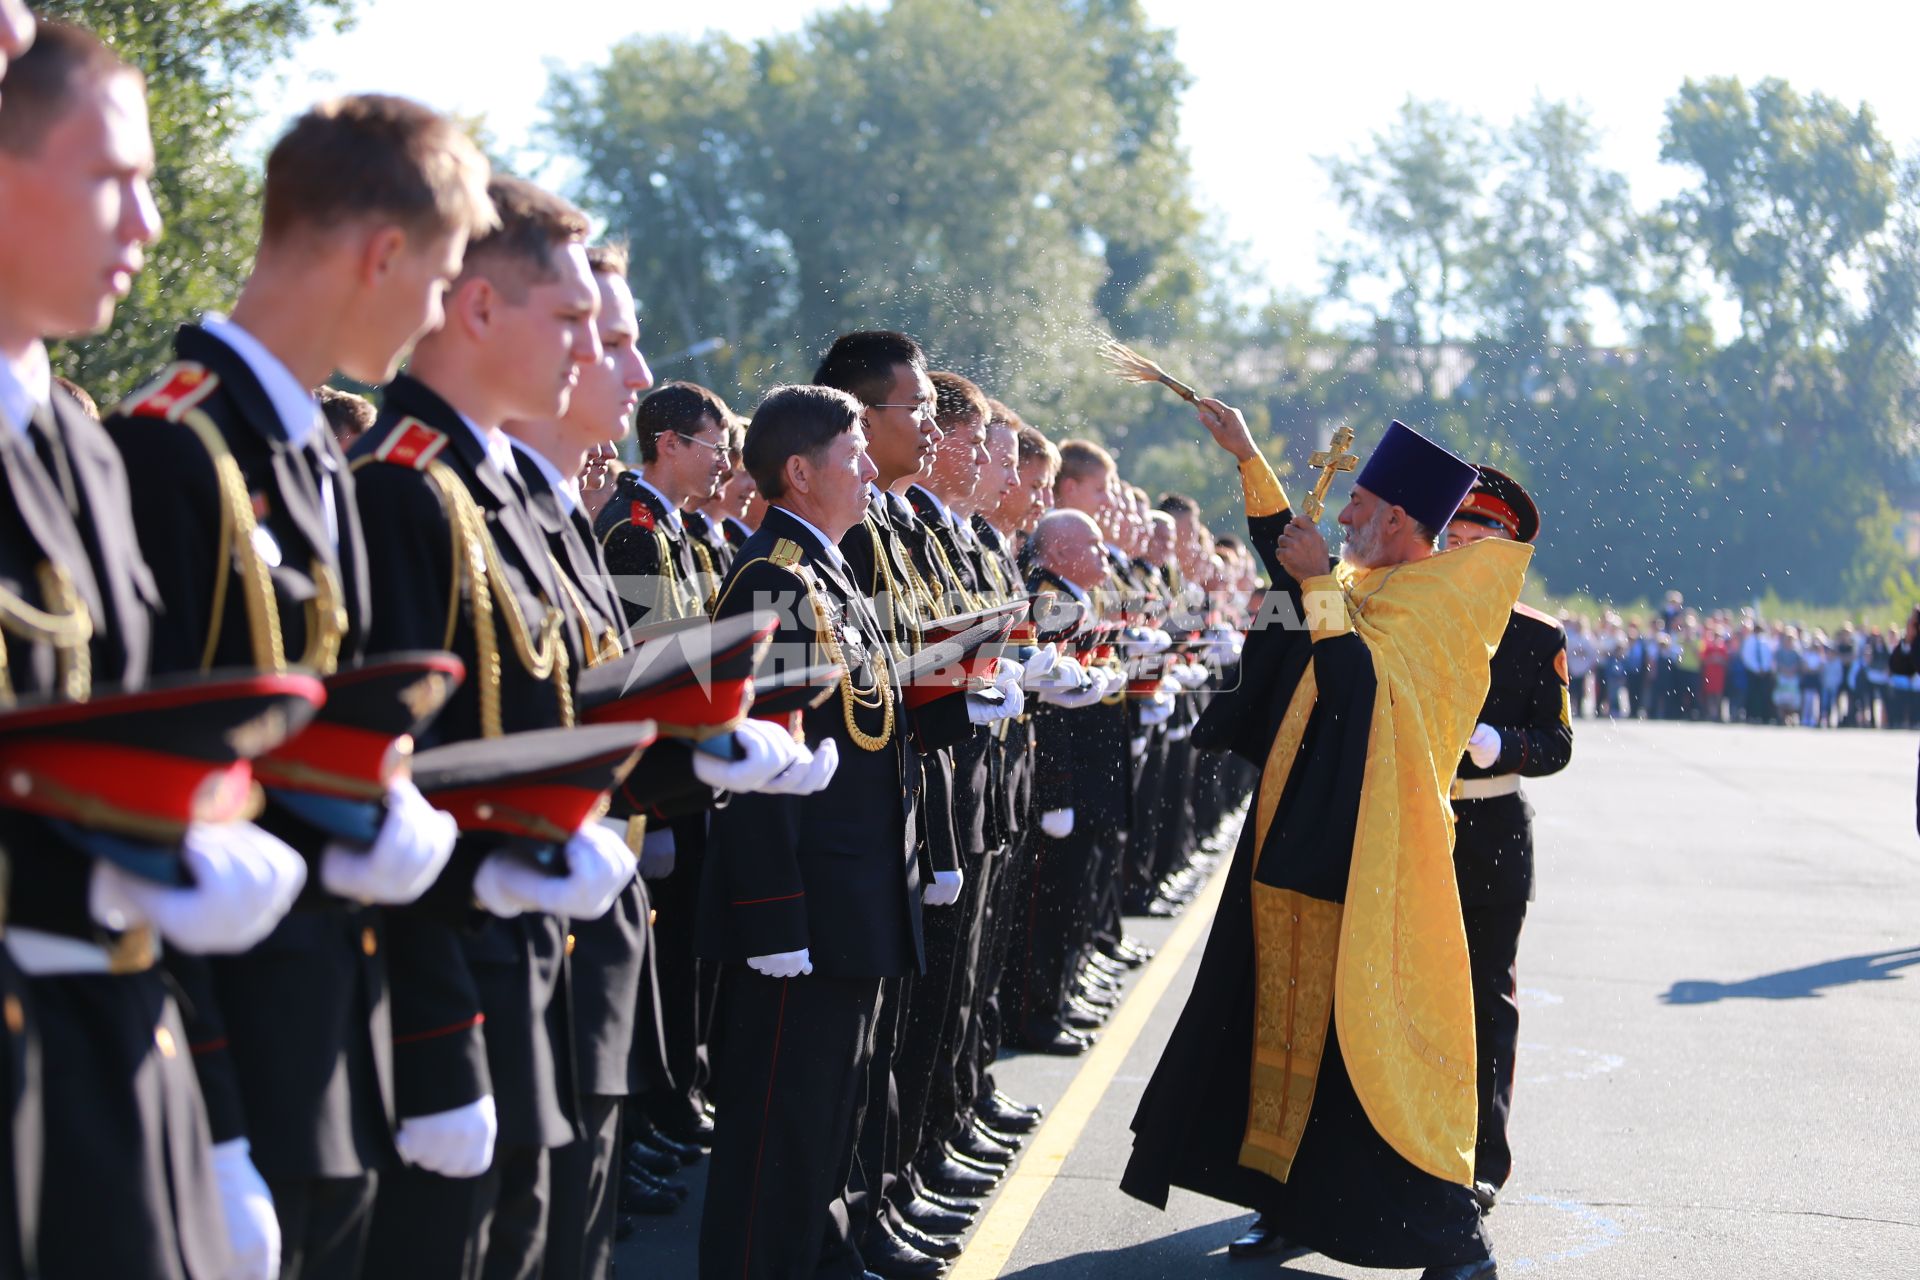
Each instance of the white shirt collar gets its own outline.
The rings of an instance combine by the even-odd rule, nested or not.
[[[924,485],[916,483],[909,487],[924,494],[933,504],[941,517],[950,528],[956,527],[953,514],[945,502],[929,488]]]
[[[10,361],[0,361],[0,416],[16,431],[24,434],[39,406],[51,403],[52,377],[50,364],[44,344],[35,342],[29,350],[24,361],[17,365]]]
[[[564,512],[570,516],[580,506],[576,480],[567,478],[540,452],[517,438],[509,437],[512,448],[532,461],[539,472],[559,497]]]
[[[512,477],[517,471],[511,438],[498,428],[484,429],[463,414],[459,414],[461,420],[481,444],[488,457],[503,474]]]
[[[641,486],[654,495],[667,512],[666,521],[669,528],[675,536],[681,535],[685,530],[678,507],[646,479],[642,472],[634,472],[635,479]]]
[[[218,313],[209,313],[201,319],[201,328],[228,346],[239,356],[260,383],[275,411],[287,439],[297,447],[304,446],[323,423],[322,414],[310,388],[304,387],[280,359],[245,329]]]
[[[798,523],[816,539],[830,563],[839,571],[845,571],[846,563],[836,545],[816,526],[790,509],[783,507],[778,507],[786,515]]]

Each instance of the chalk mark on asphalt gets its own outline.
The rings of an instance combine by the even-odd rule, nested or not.
[[[1519,1076],[1519,1083],[1533,1085],[1564,1081],[1581,1081],[1605,1075],[1625,1065],[1626,1059],[1623,1055],[1576,1047],[1523,1042],[1519,1046],[1518,1062],[1530,1065],[1541,1055],[1549,1058],[1572,1057],[1577,1065],[1558,1071],[1535,1072]]]
[[[1500,1262],[1502,1271],[1519,1272],[1587,1256],[1619,1244],[1628,1232],[1622,1223],[1598,1211],[1598,1207],[1591,1203],[1539,1195],[1522,1195],[1512,1198],[1518,1203],[1541,1206],[1572,1216],[1588,1233],[1573,1245],[1549,1254]]]

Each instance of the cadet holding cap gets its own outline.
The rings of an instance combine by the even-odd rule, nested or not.
[[[127,876],[64,825],[10,809],[0,819],[13,868],[8,952],[27,973],[27,998],[7,1004],[9,1035],[19,1035],[30,1006],[41,1049],[43,1100],[13,1132],[23,1263],[45,1274],[222,1277],[234,1274],[236,1242],[254,1266],[273,1258],[277,1233],[244,1150],[215,1160],[178,1010],[155,963],[154,932],[179,945],[229,949],[247,945],[274,926],[304,880],[305,866],[284,844],[244,822],[195,825],[168,841],[193,869],[192,885],[158,891]],[[0,635],[5,645],[4,695],[85,701],[95,686],[135,689],[146,683],[158,595],[135,533],[126,470],[109,439],[52,380],[43,337],[77,337],[104,329],[160,227],[147,185],[152,162],[142,77],[84,30],[50,21],[9,69],[0,110],[0,302],[8,344],[0,354],[0,447],[7,484],[0,498]],[[263,732],[248,735],[259,750],[279,739]]]
[[[175,336],[176,361],[111,415],[106,425],[136,475],[134,516],[168,610],[155,630],[155,668],[179,671],[246,662],[270,671],[292,662],[326,675],[365,659],[372,608],[367,549],[349,469],[311,390],[337,373],[380,383],[437,315],[439,292],[458,270],[469,234],[492,225],[484,158],[450,120],[407,100],[370,94],[322,103],[298,118],[267,156],[261,241],[253,270],[228,316],[210,314]],[[399,772],[381,783],[375,829],[345,835],[290,798],[311,794],[297,787],[276,788],[263,822],[309,857],[316,874],[300,909],[254,954],[213,962],[171,959],[194,1014],[189,1027],[217,1144],[247,1144],[288,1231],[282,1262],[306,1275],[327,1276],[357,1265],[371,1221],[376,1174],[394,1137],[384,906],[408,904],[436,880],[458,832]],[[377,691],[364,680],[341,682],[351,713],[408,717],[395,736],[425,723],[397,699],[402,686]],[[346,721],[322,722],[326,743],[343,746]],[[307,767],[326,770],[327,745],[315,742]]]

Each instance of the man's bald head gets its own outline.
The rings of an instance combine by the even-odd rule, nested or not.
[[[1031,552],[1034,563],[1085,589],[1096,586],[1104,576],[1105,562],[1102,546],[1104,540],[1096,522],[1082,511],[1060,507],[1043,516],[1035,527],[1031,536]]]

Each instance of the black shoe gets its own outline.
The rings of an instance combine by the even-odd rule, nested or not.
[[[1040,1125],[1041,1118],[1036,1109],[1026,1109],[1011,1104],[998,1093],[989,1093],[975,1103],[975,1115],[997,1133],[1015,1135],[1030,1133]]]
[[[1472,1189],[1472,1193],[1482,1216],[1490,1215],[1496,1204],[1499,1188],[1488,1182],[1477,1180]]]
[[[1421,1280],[1498,1280],[1496,1261],[1490,1257],[1481,1261],[1446,1267],[1431,1267],[1422,1272]]]
[[[942,1261],[952,1261],[962,1254],[965,1246],[957,1239],[930,1235],[914,1228],[911,1223],[892,1225],[893,1233],[906,1244],[923,1254]]]
[[[972,1219],[970,1215],[949,1210],[924,1197],[917,1197],[897,1207],[900,1215],[908,1224],[924,1235],[933,1236],[960,1236],[971,1227]]]
[[[703,1111],[696,1117],[690,1117],[682,1120],[677,1117],[674,1122],[657,1126],[659,1135],[680,1146],[693,1146],[696,1151],[711,1147],[714,1133],[714,1123],[711,1115]],[[650,1138],[656,1146],[662,1144]]]
[[[996,1087],[989,1096],[1003,1107],[1026,1114],[1037,1120],[1044,1118],[1045,1110],[1040,1105],[1021,1102]]]
[[[670,1179],[658,1178],[643,1171],[626,1170],[622,1183],[629,1183],[646,1190],[661,1190],[674,1197],[677,1202],[685,1202],[691,1193],[685,1184]]]
[[[629,1177],[623,1179],[619,1194],[618,1207],[620,1214],[658,1216],[674,1214],[682,1202],[663,1185]]]
[[[973,1127],[988,1140],[1012,1152],[1016,1152],[1022,1147],[1024,1139],[1020,1133],[1004,1131],[996,1125],[989,1123],[975,1112]]]
[[[659,1150],[664,1151],[676,1157],[682,1165],[691,1165],[698,1162],[704,1153],[701,1143],[696,1141],[684,1141],[667,1133],[656,1126],[649,1125],[635,1134],[636,1138]],[[712,1121],[703,1115],[701,1119],[705,1126],[706,1142],[711,1143]],[[699,1126],[689,1120],[687,1128],[696,1133],[701,1131]]]
[[[1088,1041],[1063,1029],[1045,1040],[1024,1038],[1019,1042],[1019,1047],[1027,1051],[1056,1056],[1076,1056],[1085,1052],[1089,1045]]]
[[[959,1150],[949,1141],[939,1148],[945,1155],[965,1168],[990,1178],[996,1186],[1006,1171],[1006,1167],[986,1160],[978,1159]]]
[[[1288,1241],[1264,1215],[1255,1221],[1245,1234],[1229,1243],[1228,1248],[1229,1256],[1235,1258],[1251,1258],[1269,1255],[1288,1247]]]
[[[1064,1013],[1064,1020],[1070,1029],[1082,1031],[1091,1031],[1096,1030],[1103,1025],[1104,1019],[1092,1010],[1083,1006],[1078,1006],[1070,999]]]
[[[616,1224],[614,1230],[614,1237],[617,1242],[623,1242],[630,1238],[637,1230],[640,1224],[640,1220],[637,1216],[625,1213],[619,1213],[616,1217]]]
[[[868,1270],[888,1280],[931,1280],[944,1274],[946,1268],[944,1262],[921,1252],[892,1233],[885,1222],[881,1219],[860,1242],[860,1256]]]
[[[1182,908],[1177,904],[1169,901],[1162,896],[1150,904],[1145,914],[1151,918],[1170,919],[1178,916]]]
[[[683,1164],[678,1156],[653,1146],[642,1139],[636,1139],[627,1146],[625,1154],[625,1164],[628,1169],[638,1169],[657,1178],[667,1178],[679,1172]]]
[[[991,1193],[996,1180],[978,1171],[969,1168],[949,1156],[925,1162],[921,1167],[922,1181],[929,1190],[943,1195],[979,1199]]]
[[[981,1200],[957,1194],[943,1193],[922,1185],[917,1191],[916,1200],[925,1202],[941,1210],[960,1215],[971,1221],[984,1208]]]
[[[1003,1170],[1012,1163],[1014,1152],[989,1138],[972,1125],[963,1128],[949,1140],[949,1147],[958,1155],[970,1161]]]

